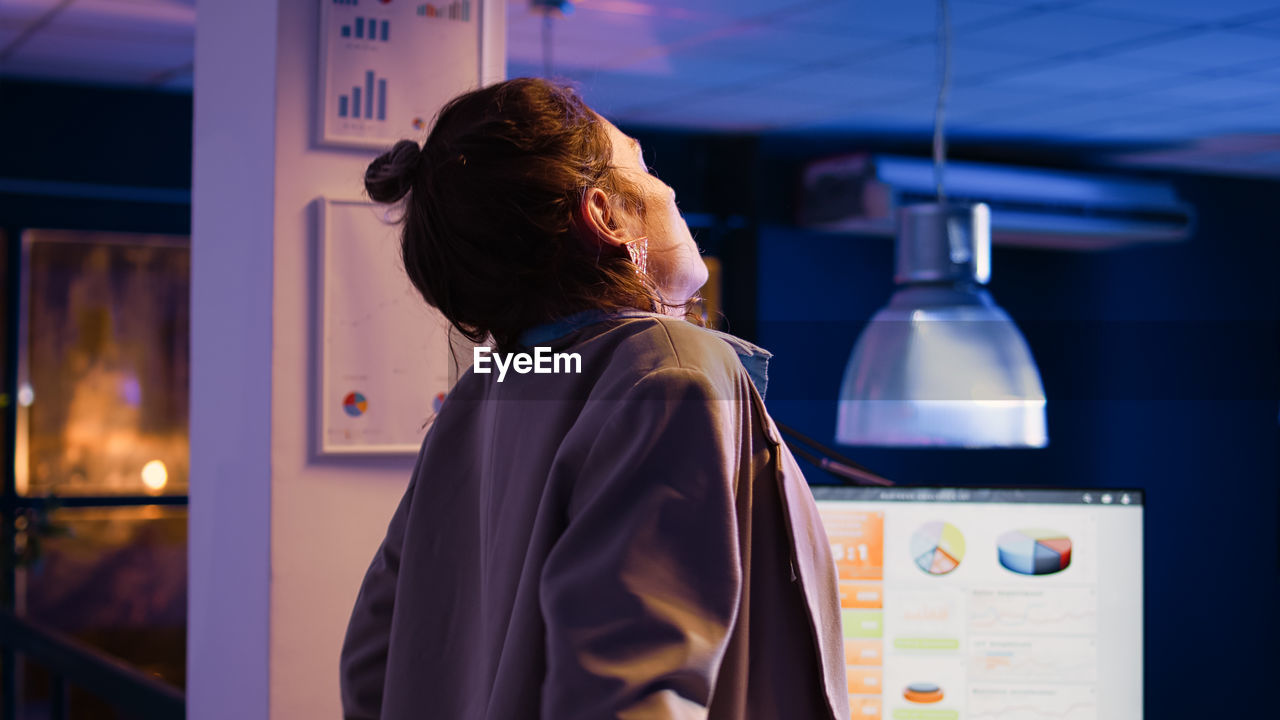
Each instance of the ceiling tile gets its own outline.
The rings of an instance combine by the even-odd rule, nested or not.
[[[1270,13],[1276,10],[1275,0],[1230,0],[1226,2],[1205,2],[1201,0],[1160,0],[1156,3],[1149,0],[1092,0],[1082,6],[1082,10],[1103,14],[1175,22],[1183,24],[1221,22],[1253,15]]]
[[[871,34],[853,34],[843,37],[784,27],[752,24],[721,28],[681,43],[671,54],[678,56],[695,56],[737,61],[790,65],[819,62],[851,53],[869,53],[885,45],[884,38]]]
[[[1208,71],[1218,67],[1248,63],[1262,63],[1274,59],[1280,64],[1280,38],[1272,38],[1227,31],[1206,31],[1187,37],[1169,39],[1128,50],[1119,50],[1109,55],[1116,62],[1190,72]]]
[[[656,105],[624,114],[620,122],[632,125],[658,125],[674,127],[697,127],[728,131],[768,131],[809,123],[834,111],[828,98],[788,95],[785,100],[777,99],[771,102],[761,102],[758,95],[749,91],[740,91],[686,99],[680,102]]]
[[[1169,104],[1176,103],[1186,105],[1241,100],[1269,100],[1278,96],[1277,86],[1248,76],[1242,77],[1225,77],[1209,78],[1190,76],[1185,76],[1180,79],[1158,84],[1142,92],[1140,98]]]
[[[101,0],[85,0],[65,7],[37,32],[27,38],[11,52],[4,64],[4,73],[32,77],[42,77],[102,83],[146,84],[159,73],[191,62],[194,54],[194,8],[175,7],[169,3],[112,3]]]
[[[101,72],[112,73],[114,68],[128,76],[137,75],[139,79],[193,61],[194,45],[179,29],[152,26],[110,33],[98,32],[82,22],[82,18],[64,18],[60,16],[28,39],[7,59],[6,69],[47,66],[48,72],[54,73],[56,68],[83,68],[85,74],[74,77],[85,79],[99,78]]]
[[[1165,82],[1182,77],[1169,71],[1123,65],[1106,59],[1072,61],[1057,63],[1028,72],[1017,72],[1016,79],[1020,85],[1032,85],[1085,93],[1103,91],[1136,84]]]
[[[23,26],[16,24],[6,25],[3,20],[0,20],[0,49],[7,47],[10,43],[21,35],[23,31]],[[0,72],[3,72],[3,63],[0,63]]]
[[[1001,115],[1030,126],[1071,126],[1083,128],[1093,124],[1135,117],[1159,116],[1170,111],[1173,107],[1125,93],[1118,93],[1111,96],[1087,96],[1064,94],[1056,96],[1047,96],[1042,102],[1017,106],[996,111]]]
[[[651,56],[668,54],[667,47],[720,27],[720,21],[711,20],[596,12],[591,14],[585,9],[566,18],[553,19],[551,38],[552,55],[558,67],[584,68],[646,59]],[[543,14],[526,11],[509,13],[507,55],[514,61],[541,64],[543,55]]]
[[[850,63],[849,67],[860,73],[889,73],[906,76],[920,82],[938,82],[938,51],[933,43],[923,42],[905,46],[870,57],[859,58]],[[1028,53],[986,47],[967,41],[953,44],[951,63],[953,78],[958,79],[967,76],[988,74],[1021,67],[1028,62]]]
[[[862,73],[854,69],[845,69],[803,73],[789,78],[782,82],[758,89],[759,95],[764,101],[781,87],[788,92],[806,93],[829,98],[833,103],[881,101],[915,97],[932,98],[936,91],[931,85],[909,76],[883,73]]]
[[[831,131],[840,130],[870,133],[909,133],[922,134],[931,132],[934,118],[932,105],[918,100],[901,102],[857,104],[817,108],[810,118],[792,125],[792,129],[806,129],[816,131]]]
[[[645,60],[625,65],[601,68],[608,71],[661,79],[670,87],[687,87],[693,89],[700,89],[729,86],[733,87],[748,86],[777,77],[779,73],[777,63],[760,60],[728,60],[692,54],[670,56],[656,55],[648,56]]]
[[[0,6],[0,27],[7,27],[11,29],[15,27],[21,28],[44,15],[58,6],[61,0],[5,0]]]
[[[669,17],[706,19],[718,22],[725,22],[767,15],[792,12],[796,8],[812,4],[812,0],[699,0],[695,3],[675,2],[660,0],[575,0],[572,16],[609,14],[645,17]],[[508,13],[521,12],[528,6],[527,0],[507,0]]]
[[[837,0],[829,3],[811,3],[809,7],[786,15],[777,20],[780,26],[797,28],[840,35],[847,33],[870,33],[883,36],[887,39],[896,39],[914,36],[934,36],[936,32],[937,14],[937,0],[894,0],[890,2],[867,0]],[[958,30],[979,24],[999,22],[1037,12],[1032,9],[1001,3],[967,0],[950,4],[952,27]]]
[[[1277,10],[1276,14],[1272,15],[1265,19],[1256,20],[1247,24],[1234,28],[1240,31],[1257,31],[1272,35],[1280,35],[1280,10]]]
[[[1257,69],[1239,73],[1237,77],[1246,77],[1254,81],[1266,83],[1274,88],[1280,89],[1280,63],[1267,66],[1261,66]]]
[[[952,87],[947,100],[947,115],[957,122],[984,121],[993,116],[1005,119],[1036,112],[1044,112],[1046,107],[1059,108],[1078,100],[1077,93],[1050,86],[1022,82],[1018,79],[1013,81],[1000,81],[985,85]]]
[[[1173,24],[1151,21],[1100,17],[1082,14],[1073,10],[1042,13],[990,28],[977,28],[963,31],[963,41],[982,46],[1011,48],[1035,52],[1041,57],[1051,57],[1057,55],[1088,55],[1117,43],[1136,42],[1145,38],[1158,37],[1177,29]]]
[[[681,73],[673,77],[614,70],[600,70],[578,69],[558,75],[574,83],[583,99],[598,112],[618,122],[627,122],[638,113],[655,108],[679,109],[691,100],[715,95],[714,86],[707,83],[707,78],[696,73]],[[541,75],[541,67],[517,63],[508,63],[508,77]]]

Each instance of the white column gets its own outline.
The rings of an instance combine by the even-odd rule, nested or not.
[[[269,694],[270,498],[272,318],[277,15],[275,2],[221,0],[198,3],[195,53],[192,221],[192,274],[189,575],[187,698],[190,720],[228,718],[267,719]]]
[[[189,565],[188,716],[192,720],[339,717],[338,656],[345,625],[361,578],[407,482],[414,458],[324,460],[314,456],[312,387],[316,371],[312,274],[316,231],[312,202],[318,197],[361,197],[363,172],[376,151],[313,147],[319,16],[323,0],[222,0],[199,3],[197,14],[192,244],[191,497]],[[504,0],[483,0],[485,78],[501,79],[505,63]]]

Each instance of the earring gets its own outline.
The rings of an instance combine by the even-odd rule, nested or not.
[[[631,241],[623,243],[633,264],[636,266],[637,274],[644,275],[647,271],[647,267],[648,241],[646,236],[642,236]]]

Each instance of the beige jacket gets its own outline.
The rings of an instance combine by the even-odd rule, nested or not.
[[[652,316],[599,322],[550,343],[553,350],[581,355],[582,374],[479,374],[469,370],[457,383],[426,436],[410,483],[362,583],[340,658],[342,697],[346,718],[506,720],[587,720],[661,718],[848,720],[849,711],[834,562],[809,489],[733,349],[713,333],[679,320]]]

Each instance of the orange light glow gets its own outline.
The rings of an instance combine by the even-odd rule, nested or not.
[[[144,465],[141,473],[143,482],[150,493],[159,493],[165,488],[168,479],[167,470],[163,462],[159,460],[152,460]]]

